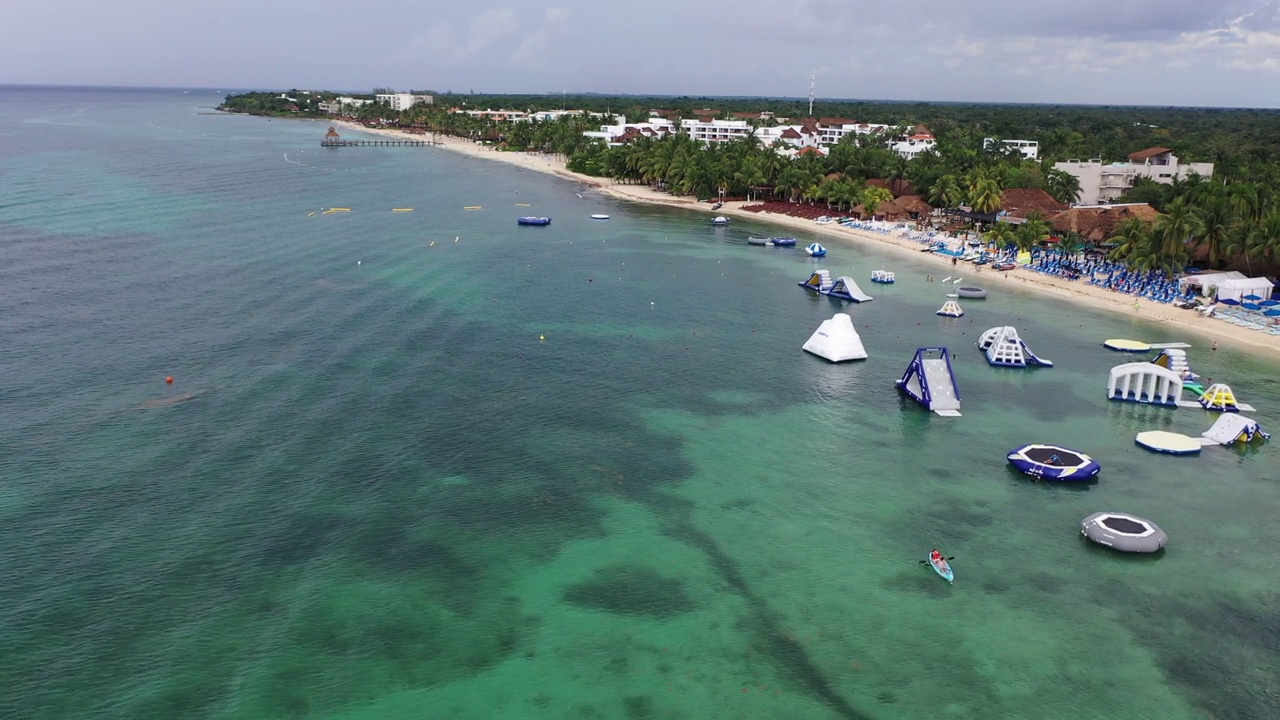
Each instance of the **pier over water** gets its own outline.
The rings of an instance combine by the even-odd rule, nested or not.
[[[369,140],[346,140],[341,138],[334,128],[330,127],[321,142],[321,147],[360,147],[377,146],[394,147],[439,145],[439,142],[425,139],[403,138],[384,138]]]

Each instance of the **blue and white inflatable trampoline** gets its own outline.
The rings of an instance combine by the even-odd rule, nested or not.
[[[1059,446],[1040,444],[1028,444],[1008,453],[1007,458],[1011,464],[1025,474],[1039,479],[1080,482],[1094,480],[1100,471],[1100,464],[1084,453]]]

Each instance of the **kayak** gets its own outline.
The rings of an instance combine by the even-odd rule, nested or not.
[[[935,561],[930,557],[928,557],[928,562],[938,575],[939,575],[949,582],[953,582],[954,576],[953,572],[945,558]]]

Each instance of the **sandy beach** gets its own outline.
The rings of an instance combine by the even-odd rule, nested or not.
[[[953,268],[950,257],[921,252],[921,245],[895,234],[875,234],[834,224],[818,225],[811,220],[767,212],[742,211],[743,202],[729,202],[717,210],[692,198],[678,197],[642,185],[616,184],[609,180],[569,171],[561,157],[536,153],[498,151],[465,139],[438,134],[440,147],[475,157],[507,163],[535,171],[558,175],[595,188],[600,192],[619,199],[684,208],[733,217],[754,218],[855,245],[869,245],[911,255],[914,259],[938,264],[940,276],[959,274],[976,284],[991,288],[1001,287],[1053,296],[1088,308],[1142,318],[1147,321],[1176,324],[1189,342],[1216,343],[1220,346],[1267,353],[1280,358],[1280,335],[1273,335],[1232,325],[1222,320],[1203,317],[1200,313],[1091,286],[1081,281],[1072,281],[1021,269],[1007,272],[983,271],[969,264]],[[394,137],[404,137],[401,130],[366,128],[355,123],[339,121],[333,124],[351,130]],[[1144,342],[1148,338],[1130,338]]]

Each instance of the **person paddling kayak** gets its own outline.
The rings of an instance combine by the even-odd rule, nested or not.
[[[930,560],[936,563],[942,561],[943,557],[937,547],[931,551],[930,556]]]

